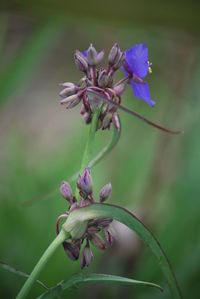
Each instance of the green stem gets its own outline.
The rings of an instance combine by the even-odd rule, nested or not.
[[[101,110],[95,110],[93,114],[92,121],[90,127],[89,134],[85,149],[83,156],[81,165],[80,172],[82,174],[85,168],[86,167],[87,167],[91,159],[94,146],[94,142],[97,125],[99,115],[100,111]],[[79,198],[79,190],[76,186],[75,196],[78,200]]]
[[[21,289],[16,298],[17,299],[21,299],[26,298],[35,282],[38,278],[41,272],[51,257],[59,246],[60,245],[64,242],[63,241],[70,238],[70,234],[67,233],[63,230],[61,230],[61,231],[59,234],[49,246],[44,253],[38,262],[30,275]]]

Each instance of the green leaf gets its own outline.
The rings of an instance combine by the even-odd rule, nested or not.
[[[0,262],[0,266],[1,268],[13,273],[22,277],[28,278],[30,275],[22,271],[17,269],[10,265],[1,261]],[[49,289],[44,283],[39,280],[35,281],[44,288],[47,289]]]
[[[104,217],[110,217],[124,224],[137,233],[148,247],[150,248],[156,258],[161,269],[166,278],[167,281],[174,299],[178,299],[183,298],[177,282],[175,275],[167,257],[165,253],[160,244],[150,231],[136,216],[126,209],[116,205],[108,204],[100,204],[96,203],[91,205],[84,208],[80,208],[75,210],[69,214],[69,216],[63,226],[63,229],[70,233],[70,229],[73,233],[73,226],[77,226],[78,222],[83,222],[87,220]]]
[[[93,167],[103,159],[106,155],[110,153],[111,150],[115,147],[119,140],[121,135],[121,123],[120,126],[120,130],[117,132],[113,125],[113,132],[112,137],[110,141],[94,158],[89,162],[89,166],[92,168]],[[59,188],[55,188],[57,189],[52,190],[46,194],[43,195],[33,199],[26,201],[21,205],[26,208],[32,206],[32,205],[41,201],[49,199],[56,195],[59,191]],[[66,180],[70,183],[75,182],[73,181],[77,180],[79,172],[77,172],[74,174],[69,178]]]
[[[91,273],[93,274],[86,274],[80,273],[65,281],[63,281],[48,291],[39,296],[38,299],[52,299],[57,295],[61,294],[61,292],[70,288],[74,287],[78,287],[83,284],[100,282],[102,283],[113,284],[134,285],[138,285],[152,287],[158,288],[159,290],[163,291],[163,290],[159,285],[147,282],[139,281],[114,275],[100,274]]]

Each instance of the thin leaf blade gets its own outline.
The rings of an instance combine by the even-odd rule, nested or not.
[[[159,285],[152,283],[141,281],[136,280],[123,277],[114,275],[102,274],[98,274],[94,273],[88,274],[79,273],[68,280],[67,281],[63,281],[48,291],[39,296],[38,299],[52,299],[57,295],[61,294],[61,292],[66,290],[70,288],[77,287],[84,284],[95,283],[117,284],[128,285],[138,285],[156,288],[160,290],[160,291],[164,291],[163,290]]]

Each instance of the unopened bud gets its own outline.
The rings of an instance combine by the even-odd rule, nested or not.
[[[99,72],[98,81],[98,86],[101,87],[105,87],[107,85],[108,81],[107,71],[104,69],[103,70]]]
[[[89,65],[92,66],[96,66],[97,64],[97,52],[95,48],[94,48],[92,44],[91,44],[87,51],[87,60]]]
[[[94,246],[102,250],[105,250],[106,248],[106,244],[102,237],[101,236],[97,234],[94,234],[90,236],[90,240]]]
[[[74,86],[72,87],[67,87],[62,90],[59,94],[61,97],[67,97],[73,95],[76,91],[76,87]]]
[[[79,240],[78,242],[73,242],[73,241],[70,243],[65,241],[64,243],[63,241],[63,246],[66,253],[70,259],[74,261],[78,259],[79,258],[80,250],[80,244]]]
[[[101,219],[97,219],[95,222],[96,225],[98,226],[105,227],[109,225],[113,220],[112,218],[99,218]]]
[[[104,50],[101,50],[97,55],[97,64],[101,63],[102,59],[103,61],[104,55]]]
[[[115,70],[119,69],[124,61],[125,57],[125,52],[121,52],[121,53],[118,60],[117,61],[113,66],[114,70]]]
[[[102,128],[103,130],[111,128],[110,127],[110,126],[112,119],[112,114],[111,113],[107,113],[103,120],[102,124]]]
[[[83,269],[84,267],[88,267],[93,260],[94,258],[88,242],[83,251],[81,257],[81,268]]]
[[[71,88],[76,86],[72,83],[70,82],[63,82],[65,83],[60,83],[60,86],[67,88]]]
[[[92,123],[91,122],[92,118],[92,114],[91,113],[87,113],[87,111],[83,116],[86,124]]]
[[[108,199],[109,198],[112,191],[112,187],[111,183],[106,184],[101,190],[100,193],[100,201],[101,203]]]
[[[84,199],[82,198],[80,202],[80,207],[84,207],[90,204],[90,201],[88,199]]]
[[[66,105],[66,109],[69,109],[74,107],[80,103],[81,99],[79,95],[80,94],[75,94],[73,95],[72,95],[68,97],[67,97],[60,101],[60,104],[64,104]]]
[[[120,126],[121,128],[120,124],[120,120],[119,116],[117,112],[114,112],[112,115],[112,122],[117,132],[121,131],[120,130]]]
[[[112,48],[111,48],[108,58],[109,65],[112,66],[118,61],[120,54],[121,53],[119,47],[117,43],[116,42]]]
[[[63,197],[71,203],[73,198],[72,191],[70,185],[69,186],[68,182],[64,181],[61,183],[60,190],[60,191]]]
[[[88,66],[87,60],[81,52],[77,50],[75,53],[74,57],[75,59],[75,63],[78,68],[80,71],[87,72]]]
[[[126,81],[124,82],[123,82],[120,84],[114,86],[113,89],[114,90],[116,94],[120,96],[125,90],[127,85],[127,81]]]
[[[88,166],[84,171],[82,176],[79,174],[78,180],[78,184],[77,185],[80,191],[82,191],[88,195],[92,193],[93,191],[93,185],[91,175],[90,169]]]
[[[104,232],[107,243],[111,246],[116,239],[116,235],[115,231],[111,225],[110,225],[104,229]]]

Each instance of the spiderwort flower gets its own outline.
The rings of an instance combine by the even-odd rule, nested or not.
[[[141,98],[145,101],[151,106],[153,107],[156,103],[151,99],[149,89],[148,83],[142,80],[147,74],[150,69],[150,64],[148,60],[148,49],[146,45],[144,44],[136,44],[136,45],[129,49],[130,50],[125,50],[125,61],[123,66],[122,69],[124,71],[125,75],[131,75],[132,79],[131,78],[131,83],[133,90],[134,93],[137,98]]]
[[[171,133],[177,133],[170,130],[163,128],[121,105],[122,96],[129,82],[132,85],[133,91],[136,97],[145,100],[152,108],[156,103],[151,99],[148,84],[144,79],[148,72],[151,73],[151,68],[148,59],[148,50],[146,44],[137,44],[128,50],[122,51],[116,42],[111,49],[108,56],[108,64],[107,68],[102,68],[98,66],[104,57],[104,50],[97,51],[91,43],[87,51],[81,52],[77,49],[74,56],[75,58],[75,62],[80,71],[84,72],[83,76],[76,85],[72,83],[68,82],[61,84],[63,88],[60,94],[61,98],[60,103],[68,109],[73,108],[81,102],[81,109],[80,113],[83,117],[86,124],[90,124],[95,110],[98,109],[99,113],[97,126],[97,130],[102,129],[102,130],[109,129],[113,125],[117,132],[120,132],[121,127],[118,108],[161,130]],[[116,71],[121,68],[126,76],[117,82],[115,82],[114,78]]]

